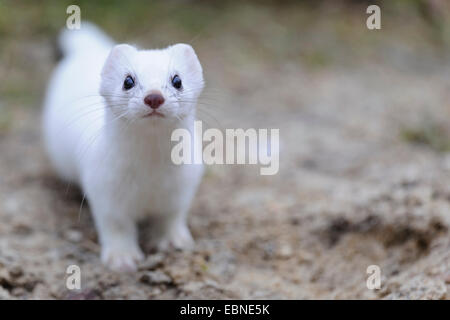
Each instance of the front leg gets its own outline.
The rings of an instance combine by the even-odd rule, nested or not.
[[[157,221],[156,225],[154,227],[152,246],[161,251],[166,251],[172,248],[182,250],[192,249],[195,244],[187,224],[187,212],[182,212],[175,215],[168,215],[161,217]]]
[[[101,246],[101,258],[104,265],[113,270],[118,271],[137,271],[137,262],[143,260],[144,256],[138,244],[137,226],[134,219],[125,212],[119,212],[109,206],[109,210],[93,205],[93,211]]]

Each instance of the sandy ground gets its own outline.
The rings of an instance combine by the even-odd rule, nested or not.
[[[448,126],[450,93],[449,63],[439,52],[413,38],[413,43],[387,39],[383,48],[373,44],[355,49],[339,43],[331,63],[324,66],[310,59],[298,60],[293,53],[277,59],[276,44],[260,53],[261,40],[249,41],[259,36],[231,39],[225,28],[223,35],[213,38],[200,36],[194,43],[204,67],[208,88],[202,101],[199,115],[210,127],[229,128],[280,128],[280,173],[274,176],[260,176],[258,166],[209,166],[192,208],[189,223],[197,244],[193,252],[149,253],[137,273],[119,274],[108,271],[100,263],[97,239],[87,203],[80,211],[81,194],[76,188],[59,181],[49,166],[43,150],[40,135],[40,99],[12,102],[0,99],[9,120],[0,136],[0,299],[130,299],[204,298],[307,299],[450,299],[450,153],[434,148],[427,143],[415,144],[404,138],[405,127],[425,131],[429,123]],[[49,38],[17,44],[9,52],[28,52],[22,62],[32,58],[39,63],[23,69],[23,73],[42,80],[38,90],[43,90],[53,64],[51,42]],[[330,37],[327,22],[319,21],[316,26],[305,31],[299,41],[290,43],[292,48],[314,45],[315,39]],[[67,267],[72,264],[80,266],[82,274],[82,291],[69,291],[65,285]],[[381,290],[369,290],[366,285],[368,265],[380,265],[382,278]],[[149,41],[136,35],[136,40],[147,46]],[[257,13],[252,18],[263,19],[265,13]],[[272,26],[273,40],[278,29]],[[2,71],[8,71],[8,64],[3,64]],[[141,241],[145,248],[145,234]]]

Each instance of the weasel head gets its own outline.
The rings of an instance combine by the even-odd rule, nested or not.
[[[111,51],[103,67],[101,77],[100,93],[107,103],[107,112],[112,112],[115,117],[130,120],[135,120],[152,118],[161,121],[165,119],[180,119],[192,113],[195,109],[196,103],[204,85],[201,65],[192,47],[186,44],[177,44],[161,50],[138,50],[134,47],[126,44],[115,45]]]

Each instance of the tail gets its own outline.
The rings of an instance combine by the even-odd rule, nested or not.
[[[75,30],[66,29],[62,30],[59,36],[59,46],[61,51],[64,56],[70,55],[89,50],[99,47],[112,47],[114,42],[113,40],[102,31],[95,25],[91,23],[87,22],[81,22],[81,29],[73,29]]]

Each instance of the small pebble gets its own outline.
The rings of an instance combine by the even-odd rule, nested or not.
[[[80,231],[71,229],[72,230],[67,230],[65,233],[65,239],[66,239],[71,242],[76,243],[80,242],[83,238],[83,234]]]
[[[282,245],[279,250],[278,255],[281,258],[288,258],[292,256],[293,252],[293,251],[290,245],[286,244],[284,245]]]
[[[142,262],[139,266],[139,270],[153,270],[163,265],[164,257],[162,254],[154,254],[149,256],[148,256],[145,261]]]
[[[21,277],[23,275],[23,271],[21,267],[20,266],[16,266],[14,267],[9,270],[9,275],[10,273],[11,277],[16,278]]]
[[[149,271],[145,273],[139,278],[142,283],[159,285],[157,284],[169,284],[173,282],[171,278],[166,274],[160,271]]]

